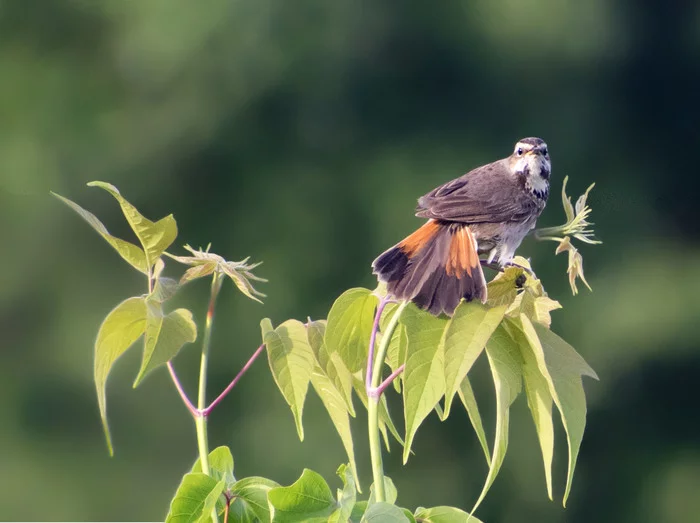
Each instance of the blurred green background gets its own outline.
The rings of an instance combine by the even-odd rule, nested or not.
[[[101,319],[119,300],[144,292],[144,280],[84,223],[47,193],[56,190],[97,214],[114,234],[129,236],[117,205],[104,191],[84,187],[89,180],[111,181],[151,219],[174,213],[180,229],[178,244],[206,245],[230,259],[264,260],[266,304],[253,304],[227,285],[222,293],[214,340],[211,397],[224,387],[259,344],[259,319],[322,318],[344,288],[375,285],[369,266],[373,257],[420,225],[413,213],[416,197],[478,165],[508,155],[518,137],[537,135],[548,141],[554,166],[553,195],[539,225],[558,225],[564,218],[558,194],[565,174],[574,198],[595,180],[590,202],[601,246],[582,246],[587,276],[595,292],[570,296],[563,257],[553,255],[554,244],[524,243],[520,253],[531,258],[550,295],[564,304],[552,326],[585,356],[602,380],[584,382],[589,396],[588,424],[568,509],[561,508],[567,454],[561,430],[555,452],[555,503],[547,499],[539,449],[524,398],[515,404],[506,464],[478,515],[490,522],[690,522],[700,514],[700,418],[698,414],[700,225],[697,217],[700,69],[700,2],[623,0],[463,0],[458,2],[210,0],[0,0],[0,219],[3,250],[0,277],[0,520],[160,520],[182,475],[196,458],[194,429],[164,370],[158,371],[135,392],[131,387],[140,359],[136,349],[119,361],[109,382],[108,397],[116,456],[109,459],[101,430],[92,377],[92,346]],[[345,453],[319,400],[310,392],[305,413],[306,441],[299,443],[290,413],[261,359],[212,416],[210,444],[232,446],[237,476],[264,475],[288,485],[308,466],[332,482]],[[404,505],[471,507],[486,476],[486,466],[464,412],[457,410],[445,424],[432,416],[418,434],[412,459],[403,467],[396,447],[384,460]],[[483,361],[473,372],[478,397],[492,436],[493,393]],[[176,301],[191,308],[201,326],[208,288],[201,282],[189,285]],[[195,391],[198,348],[188,346],[175,361],[189,391]],[[354,424],[360,471],[366,488],[371,477],[362,418]]]

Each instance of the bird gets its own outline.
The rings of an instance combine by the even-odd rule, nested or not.
[[[471,301],[477,299],[486,304],[488,296],[482,263],[500,270],[513,264],[514,253],[526,235],[532,230],[548,199],[551,163],[547,144],[540,138],[529,137],[518,140],[510,156],[476,168],[459,177],[436,188],[418,199],[415,216],[428,219],[426,223],[399,243],[379,255],[372,263],[372,269],[379,282],[385,283],[388,295],[398,300],[412,302],[436,316],[443,314],[451,317],[461,300]]]

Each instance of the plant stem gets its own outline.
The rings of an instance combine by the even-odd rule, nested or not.
[[[206,406],[206,394],[207,372],[212,329],[213,324],[216,300],[222,285],[222,281],[218,272],[214,272],[212,278],[209,303],[205,323],[200,364],[200,369],[197,406],[198,414],[194,419],[195,423],[198,447],[202,472],[210,476],[210,470],[208,460],[208,456],[209,452],[208,448],[207,417],[202,414]],[[215,509],[212,510],[212,518],[214,523],[218,523],[218,517]]]
[[[204,417],[208,416],[211,412],[226,396],[230,392],[240,379],[251,366],[257,358],[263,351],[266,345],[262,344],[255,352],[248,361],[222,393],[206,408],[201,412]]]
[[[376,337],[379,329],[379,323],[385,307],[391,301],[389,297],[385,296],[381,300],[378,305],[371,334],[368,355],[368,361],[366,373],[366,388],[368,392],[372,385],[372,377],[374,362],[374,357],[376,341]]]
[[[197,409],[193,404],[187,395],[175,371],[172,361],[168,361],[167,365],[171,378],[181,398],[192,415],[195,418],[200,415],[199,411]]]
[[[374,487],[375,497],[377,502],[386,500],[379,428],[379,404],[384,387],[379,387],[382,369],[387,350],[394,330],[403,311],[409,302],[404,301],[398,307],[388,324],[383,336],[375,357],[371,345],[368,360],[368,377],[371,373],[371,380],[366,388],[368,399],[368,431]],[[379,324],[379,320],[383,309],[382,304],[386,305],[383,299],[378,308],[373,328],[371,340],[375,340]],[[397,376],[392,376],[392,380]]]

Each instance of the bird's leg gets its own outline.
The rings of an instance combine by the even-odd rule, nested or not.
[[[490,262],[486,259],[481,259],[480,262],[482,267],[490,268],[491,269],[498,272],[503,272],[505,268],[496,263],[492,262]]]

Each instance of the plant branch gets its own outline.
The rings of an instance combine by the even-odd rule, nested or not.
[[[377,388],[377,396],[381,396],[386,388],[393,382],[395,378],[399,376],[405,369],[405,364],[403,364],[389,375]]]
[[[237,383],[240,379],[252,365],[265,348],[264,344],[257,349],[248,361],[225,389],[210,405],[201,412],[203,416],[207,417],[216,406],[224,399]]]
[[[169,361],[167,364],[168,369],[172,380],[183,402],[194,418],[200,415],[199,411],[197,409],[191,401],[187,395],[175,371],[172,361]]]
[[[379,427],[379,404],[382,393],[386,387],[399,373],[394,373],[380,387],[379,383],[386,354],[393,333],[403,311],[409,302],[405,301],[400,304],[387,325],[376,355],[373,354],[373,341],[375,340],[383,307],[389,301],[384,298],[380,304],[376,314],[371,337],[370,354],[368,361],[368,376],[372,378],[366,386],[366,390],[368,398],[368,432],[375,494],[377,503],[386,499]]]

